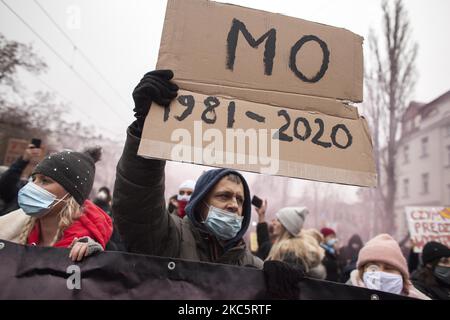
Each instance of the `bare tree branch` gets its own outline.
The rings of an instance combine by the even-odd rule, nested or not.
[[[383,0],[382,5],[382,21],[383,31],[380,38],[371,30],[369,34],[370,66],[365,73],[366,84],[365,84],[367,96],[365,105],[368,109],[368,121],[372,129],[374,144],[374,151],[378,173],[383,184],[373,196],[376,203],[380,201],[384,204],[380,219],[385,222],[385,232],[395,232],[394,219],[395,215],[394,210],[397,187],[396,166],[398,139],[400,125],[410,97],[414,89],[416,75],[415,62],[418,50],[417,44],[411,40],[411,27],[402,0],[391,1]]]

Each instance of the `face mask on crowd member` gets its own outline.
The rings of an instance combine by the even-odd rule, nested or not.
[[[360,250],[357,263],[358,273],[365,286],[370,289],[374,289],[396,294],[405,293],[407,294],[409,289],[406,282],[409,278],[409,273],[407,263],[397,242],[389,234],[380,234],[367,242],[365,246]]]
[[[327,251],[332,254],[335,254],[336,252],[338,239],[337,238],[336,233],[333,229],[324,227],[320,231],[324,238],[324,244],[321,246]]]
[[[179,192],[177,196],[178,215],[182,218],[185,216],[185,208],[190,199],[195,187],[195,181],[191,180],[185,180],[179,187]]]
[[[208,210],[203,210],[202,217],[203,222],[208,229],[220,240],[228,240],[234,238],[241,228],[242,224],[242,208],[244,201],[244,195],[243,184],[234,182],[227,177],[221,179],[206,198],[205,205]]]
[[[368,263],[364,268],[363,281],[367,288],[396,294],[400,294],[403,288],[403,279],[401,273],[394,267],[388,265],[381,262]]]
[[[18,197],[18,203],[22,210],[28,215],[35,218],[39,218],[44,216],[49,213],[52,209],[59,210],[60,208],[60,203],[65,203],[65,200],[69,194],[64,189],[64,188],[52,179],[41,174],[35,174],[26,185],[19,190]]]
[[[241,228],[242,224],[242,216],[240,216],[235,213],[231,213],[225,210],[220,209],[213,206],[210,206],[205,203],[205,204],[209,209],[206,219],[203,222],[208,229],[220,240],[228,240],[234,238]]]
[[[450,249],[442,243],[431,241],[426,243],[422,251],[422,260],[423,264],[428,266],[428,268],[432,269],[434,275],[438,281],[450,286]]]
[[[108,215],[88,200],[95,177],[95,163],[100,159],[101,149],[97,147],[88,149],[83,152],[63,151],[49,155],[39,162],[33,171],[31,180],[18,192],[18,203],[21,209],[9,214],[9,218],[17,224],[16,230],[19,234],[11,234],[11,240],[16,241],[21,244],[31,244],[41,246],[50,246],[71,248],[69,257],[75,261],[80,261],[83,257],[104,249],[112,233],[112,222]],[[1,225],[0,234],[4,233]],[[29,217],[22,218],[26,213]],[[84,241],[77,241],[83,237]]]
[[[250,193],[246,181],[238,172],[228,169],[218,169],[205,172],[197,181],[194,192],[186,208],[186,212],[189,217],[200,230],[213,236],[220,241],[225,250],[232,247],[239,242],[247,229],[251,218],[251,212]]]
[[[334,237],[331,237],[333,238],[328,238],[330,239],[326,240],[326,244],[330,247],[334,247],[335,245],[336,243],[337,245],[338,239]]]
[[[440,263],[435,267],[434,272],[435,277],[439,280],[448,285],[450,285],[450,265],[449,258],[442,258],[447,260],[445,260],[445,265],[441,265],[441,263]]]

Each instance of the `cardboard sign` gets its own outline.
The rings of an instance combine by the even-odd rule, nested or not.
[[[414,250],[416,252],[422,252],[423,247],[427,242],[432,241],[440,242],[450,248],[450,208],[440,207],[406,207],[405,210],[406,217],[411,238],[415,245]]]
[[[168,0],[166,15],[157,65],[157,69],[166,68],[174,70],[177,82],[183,89],[213,95],[218,92],[245,100],[269,104],[267,97],[277,106],[302,109],[308,104],[295,102],[303,96],[321,97],[361,102],[363,97],[363,57],[362,46],[363,38],[347,30],[272,13],[232,5],[200,0]],[[335,106],[330,115],[344,116],[335,113],[344,108]],[[318,106],[317,111],[324,112]]]
[[[29,144],[30,142],[26,140],[20,139],[8,139],[8,143],[7,148],[4,160],[2,165],[9,166],[21,156],[22,156],[25,150]]]
[[[144,156],[277,175],[363,186],[376,186],[376,174],[370,135],[365,120],[359,116],[356,108],[345,104],[342,100],[362,101],[362,38],[346,30],[271,13],[235,6],[200,0],[168,0],[157,69],[173,69],[175,76],[175,82],[183,89],[167,110],[157,106],[152,107],[146,120],[138,154]]]
[[[286,176],[364,186],[376,184],[375,176],[371,171],[372,158],[370,138],[363,120],[355,120],[328,116],[321,114],[290,109],[284,109],[240,100],[211,96],[180,90],[177,98],[167,109],[157,106],[151,108],[145,124],[138,153],[162,159],[221,167],[231,167],[241,170],[275,175]]]
[[[3,164],[6,166],[10,166],[14,162],[20,157],[23,156],[25,150],[31,142],[23,139],[8,139],[8,144]],[[42,152],[40,158],[32,158],[27,166],[22,173],[22,178],[28,178],[36,165],[45,157],[45,146],[41,146]]]

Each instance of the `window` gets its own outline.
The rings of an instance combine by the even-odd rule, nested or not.
[[[422,173],[422,193],[424,194],[428,194],[429,190],[429,175],[428,173],[424,173],[423,175]]]
[[[404,163],[408,163],[409,161],[409,147],[407,144],[406,147],[405,145],[403,149],[404,157]]]
[[[409,179],[404,179],[403,182],[403,197],[406,198],[409,196]]]
[[[424,137],[423,139],[422,137],[422,157],[424,157],[428,156],[428,137]]]

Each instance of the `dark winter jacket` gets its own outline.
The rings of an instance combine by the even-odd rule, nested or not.
[[[342,247],[339,251],[338,260],[338,267],[340,270],[340,282],[345,283],[347,282],[350,276],[351,271],[356,270],[356,263],[360,249],[363,247],[363,243],[359,235],[355,234],[349,239],[347,246]],[[358,247],[354,249],[354,245]]]
[[[331,251],[325,250],[325,256],[322,262],[326,270],[327,275],[325,279],[326,280],[335,282],[339,282],[340,278],[340,272],[338,264],[337,255],[330,252]]]
[[[0,208],[0,216],[13,211],[19,209],[17,200],[17,196],[19,191],[27,182],[20,179],[24,170],[29,163],[30,162],[24,160],[20,157],[0,176],[0,198],[3,200],[4,204],[3,208]]]
[[[225,169],[213,170],[199,179],[189,204],[186,208],[187,215],[182,219],[167,212],[164,197],[165,161],[136,156],[140,140],[131,134],[128,129],[127,139],[122,156],[118,163],[113,200],[113,215],[115,224],[125,245],[130,252],[155,255],[201,261],[238,265],[249,265],[262,268],[262,261],[256,257],[247,249],[242,237],[247,229],[250,222],[251,214],[250,196],[247,184],[243,178],[245,198],[243,208],[243,217],[242,228],[235,238],[226,242],[223,248],[214,237],[209,234],[202,224],[198,222],[196,208],[215,184],[224,176],[230,173],[241,175],[233,170]]]
[[[411,275],[415,270],[417,270],[420,264],[419,253],[414,252],[414,247],[413,247],[409,250],[409,254],[407,258],[408,265],[408,269]]]
[[[450,286],[443,283],[436,279],[432,273],[432,270],[424,266],[422,266],[412,273],[411,277],[411,281],[415,287],[423,293],[428,296],[432,299],[441,300],[450,300]]]
[[[92,202],[110,216],[112,215],[111,209],[111,205],[106,201],[95,198]]]
[[[111,237],[109,241],[106,245],[106,250],[111,251],[126,251],[126,249],[123,243],[117,230],[114,226],[113,231]],[[100,208],[106,213],[110,216],[112,216],[111,206],[107,201],[101,200],[97,198],[93,200],[93,203]]]
[[[270,252],[272,245],[270,238],[268,225],[266,222],[262,222],[257,224],[257,234],[258,250],[256,254],[256,256],[257,256],[263,260],[265,260],[268,256]]]

